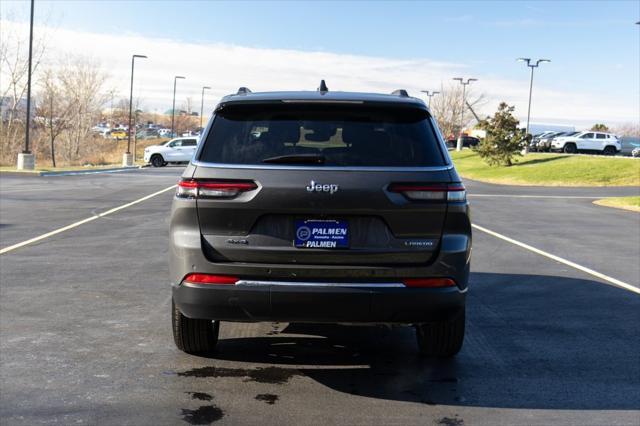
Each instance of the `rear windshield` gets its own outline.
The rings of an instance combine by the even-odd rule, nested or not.
[[[366,167],[371,166],[394,167],[410,167],[441,166],[446,164],[433,128],[426,111],[412,108],[387,108],[358,105],[340,106],[332,105],[317,106],[300,104],[270,105],[247,105],[224,109],[217,113],[198,160],[210,163],[256,165],[268,163],[303,164],[300,158],[316,157],[321,159],[311,165],[319,167],[336,166]]]

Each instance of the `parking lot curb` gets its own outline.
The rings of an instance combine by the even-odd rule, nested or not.
[[[0,176],[25,177],[42,177],[61,176],[84,175],[89,175],[105,173],[113,173],[129,171],[142,169],[145,166],[132,166],[130,167],[123,167],[99,169],[78,170],[56,171],[41,171],[37,172],[19,171],[4,171],[0,172]]]

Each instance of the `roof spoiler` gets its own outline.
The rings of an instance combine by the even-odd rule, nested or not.
[[[252,92],[249,88],[245,87],[240,87],[237,92],[236,94],[239,95],[244,95]]]
[[[408,92],[404,89],[397,89],[390,94],[392,95],[402,97],[409,97],[409,96]]]

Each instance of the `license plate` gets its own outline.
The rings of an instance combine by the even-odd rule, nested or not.
[[[348,229],[348,222],[344,220],[296,220],[295,225],[295,247],[302,248],[348,248],[349,244]]]

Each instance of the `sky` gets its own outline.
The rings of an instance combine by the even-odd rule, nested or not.
[[[205,108],[210,111],[220,97],[244,85],[255,91],[282,90],[314,90],[323,77],[331,90],[388,92],[405,87],[412,95],[421,96],[420,90],[433,90],[452,83],[452,77],[473,77],[479,80],[472,84],[473,95],[483,94],[487,100],[480,112],[490,114],[501,100],[516,106],[516,115],[526,120],[530,70],[514,59],[523,57],[551,59],[535,70],[531,121],[583,125],[594,122],[619,123],[640,121],[640,24],[640,1],[503,1],[499,2],[375,1],[334,2],[260,1],[256,2],[156,1],[36,1],[36,37],[43,34],[48,43],[48,63],[68,53],[95,56],[111,75],[109,84],[124,97],[128,94],[131,54],[145,54],[150,58],[136,62],[134,92],[145,109],[161,111],[171,108],[173,76],[182,75],[188,78],[178,82],[177,103],[181,104],[188,95],[199,108],[202,86],[212,86],[205,99]],[[4,0],[0,6],[0,32],[14,30],[28,37],[29,2]]]

